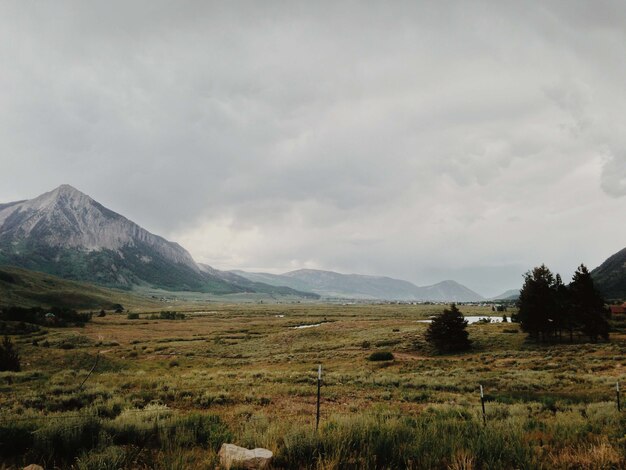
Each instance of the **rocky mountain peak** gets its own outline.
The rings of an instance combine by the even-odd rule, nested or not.
[[[0,206],[0,241],[12,243],[28,242],[46,246],[90,251],[109,250],[117,252],[126,247],[137,247],[144,245],[149,247],[168,260],[186,265],[194,271],[199,272],[198,267],[188,252],[178,245],[148,232],[133,222],[103,206],[84,193],[70,185],[64,184],[33,199]]]

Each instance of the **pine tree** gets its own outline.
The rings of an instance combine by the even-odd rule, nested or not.
[[[0,371],[20,371],[20,361],[19,356],[12,342],[7,335],[0,346]]]
[[[466,350],[470,348],[471,342],[468,338],[468,333],[466,329],[468,323],[455,304],[451,304],[450,309],[446,309],[432,320],[426,332],[426,340],[436,348],[439,352],[453,352]]]
[[[575,273],[569,287],[571,306],[571,314],[583,333],[589,337],[591,341],[595,341],[600,337],[608,340],[609,332],[609,327],[607,318],[608,314],[606,309],[604,300],[594,286],[593,280],[588,270],[584,264],[581,264]]]
[[[562,331],[566,330],[570,332],[570,342],[572,339],[572,330],[577,326],[573,315],[571,315],[571,306],[569,289],[562,281],[560,274],[556,274],[553,286],[554,318],[554,327],[558,334],[559,340],[562,340]]]
[[[528,332],[530,336],[542,339],[553,336],[558,326],[556,321],[557,317],[557,309],[555,291],[555,279],[552,273],[544,264],[535,268],[524,275],[524,285],[520,292],[518,303],[519,310],[514,320],[519,322],[523,331]]]

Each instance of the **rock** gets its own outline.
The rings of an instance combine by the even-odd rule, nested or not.
[[[249,469],[264,469],[268,467],[274,454],[270,450],[262,448],[256,448],[251,450],[231,444],[224,443],[221,447],[219,453],[220,462],[223,467],[227,469],[233,467]]]
[[[22,470],[44,470],[44,468],[43,467],[36,464],[31,464],[29,465]]]

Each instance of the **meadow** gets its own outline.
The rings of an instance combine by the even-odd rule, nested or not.
[[[185,319],[162,319],[157,308],[132,309],[138,318],[130,319],[126,313],[96,317],[83,328],[40,328],[11,336],[21,355],[22,372],[0,372],[0,457],[4,469],[39,463],[47,468],[114,469],[120,468],[213,469],[218,466],[217,451],[223,442],[273,450],[275,468],[350,469],[371,468],[512,469],[626,468],[626,420],[615,404],[615,385],[626,364],[626,337],[616,322],[609,343],[541,344],[529,342],[515,323],[478,323],[467,326],[474,347],[467,353],[439,356],[423,341],[427,324],[418,321],[442,311],[442,305],[244,304],[177,304]],[[323,369],[320,430],[315,426],[318,363]],[[465,315],[495,315],[489,307],[459,306]],[[391,351],[394,360],[371,361],[371,353]],[[481,410],[479,384],[485,389],[485,424]]]

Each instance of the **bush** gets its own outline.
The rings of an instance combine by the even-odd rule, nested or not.
[[[127,315],[127,319],[132,320],[139,319],[139,314],[137,313],[128,313]]]
[[[371,354],[368,358],[369,361],[387,361],[394,360],[394,355],[389,351],[376,351]]]
[[[185,314],[183,313],[179,313],[175,311],[161,311],[158,318],[160,319],[169,320],[181,320],[185,319]]]
[[[0,371],[13,371],[17,372],[21,370],[19,354],[16,351],[12,342],[8,336],[5,336],[3,341],[0,347]]]
[[[33,433],[36,427],[31,423],[18,420],[14,421],[9,420],[0,424],[0,456],[9,457],[23,455],[26,451],[32,447],[33,441]]]

